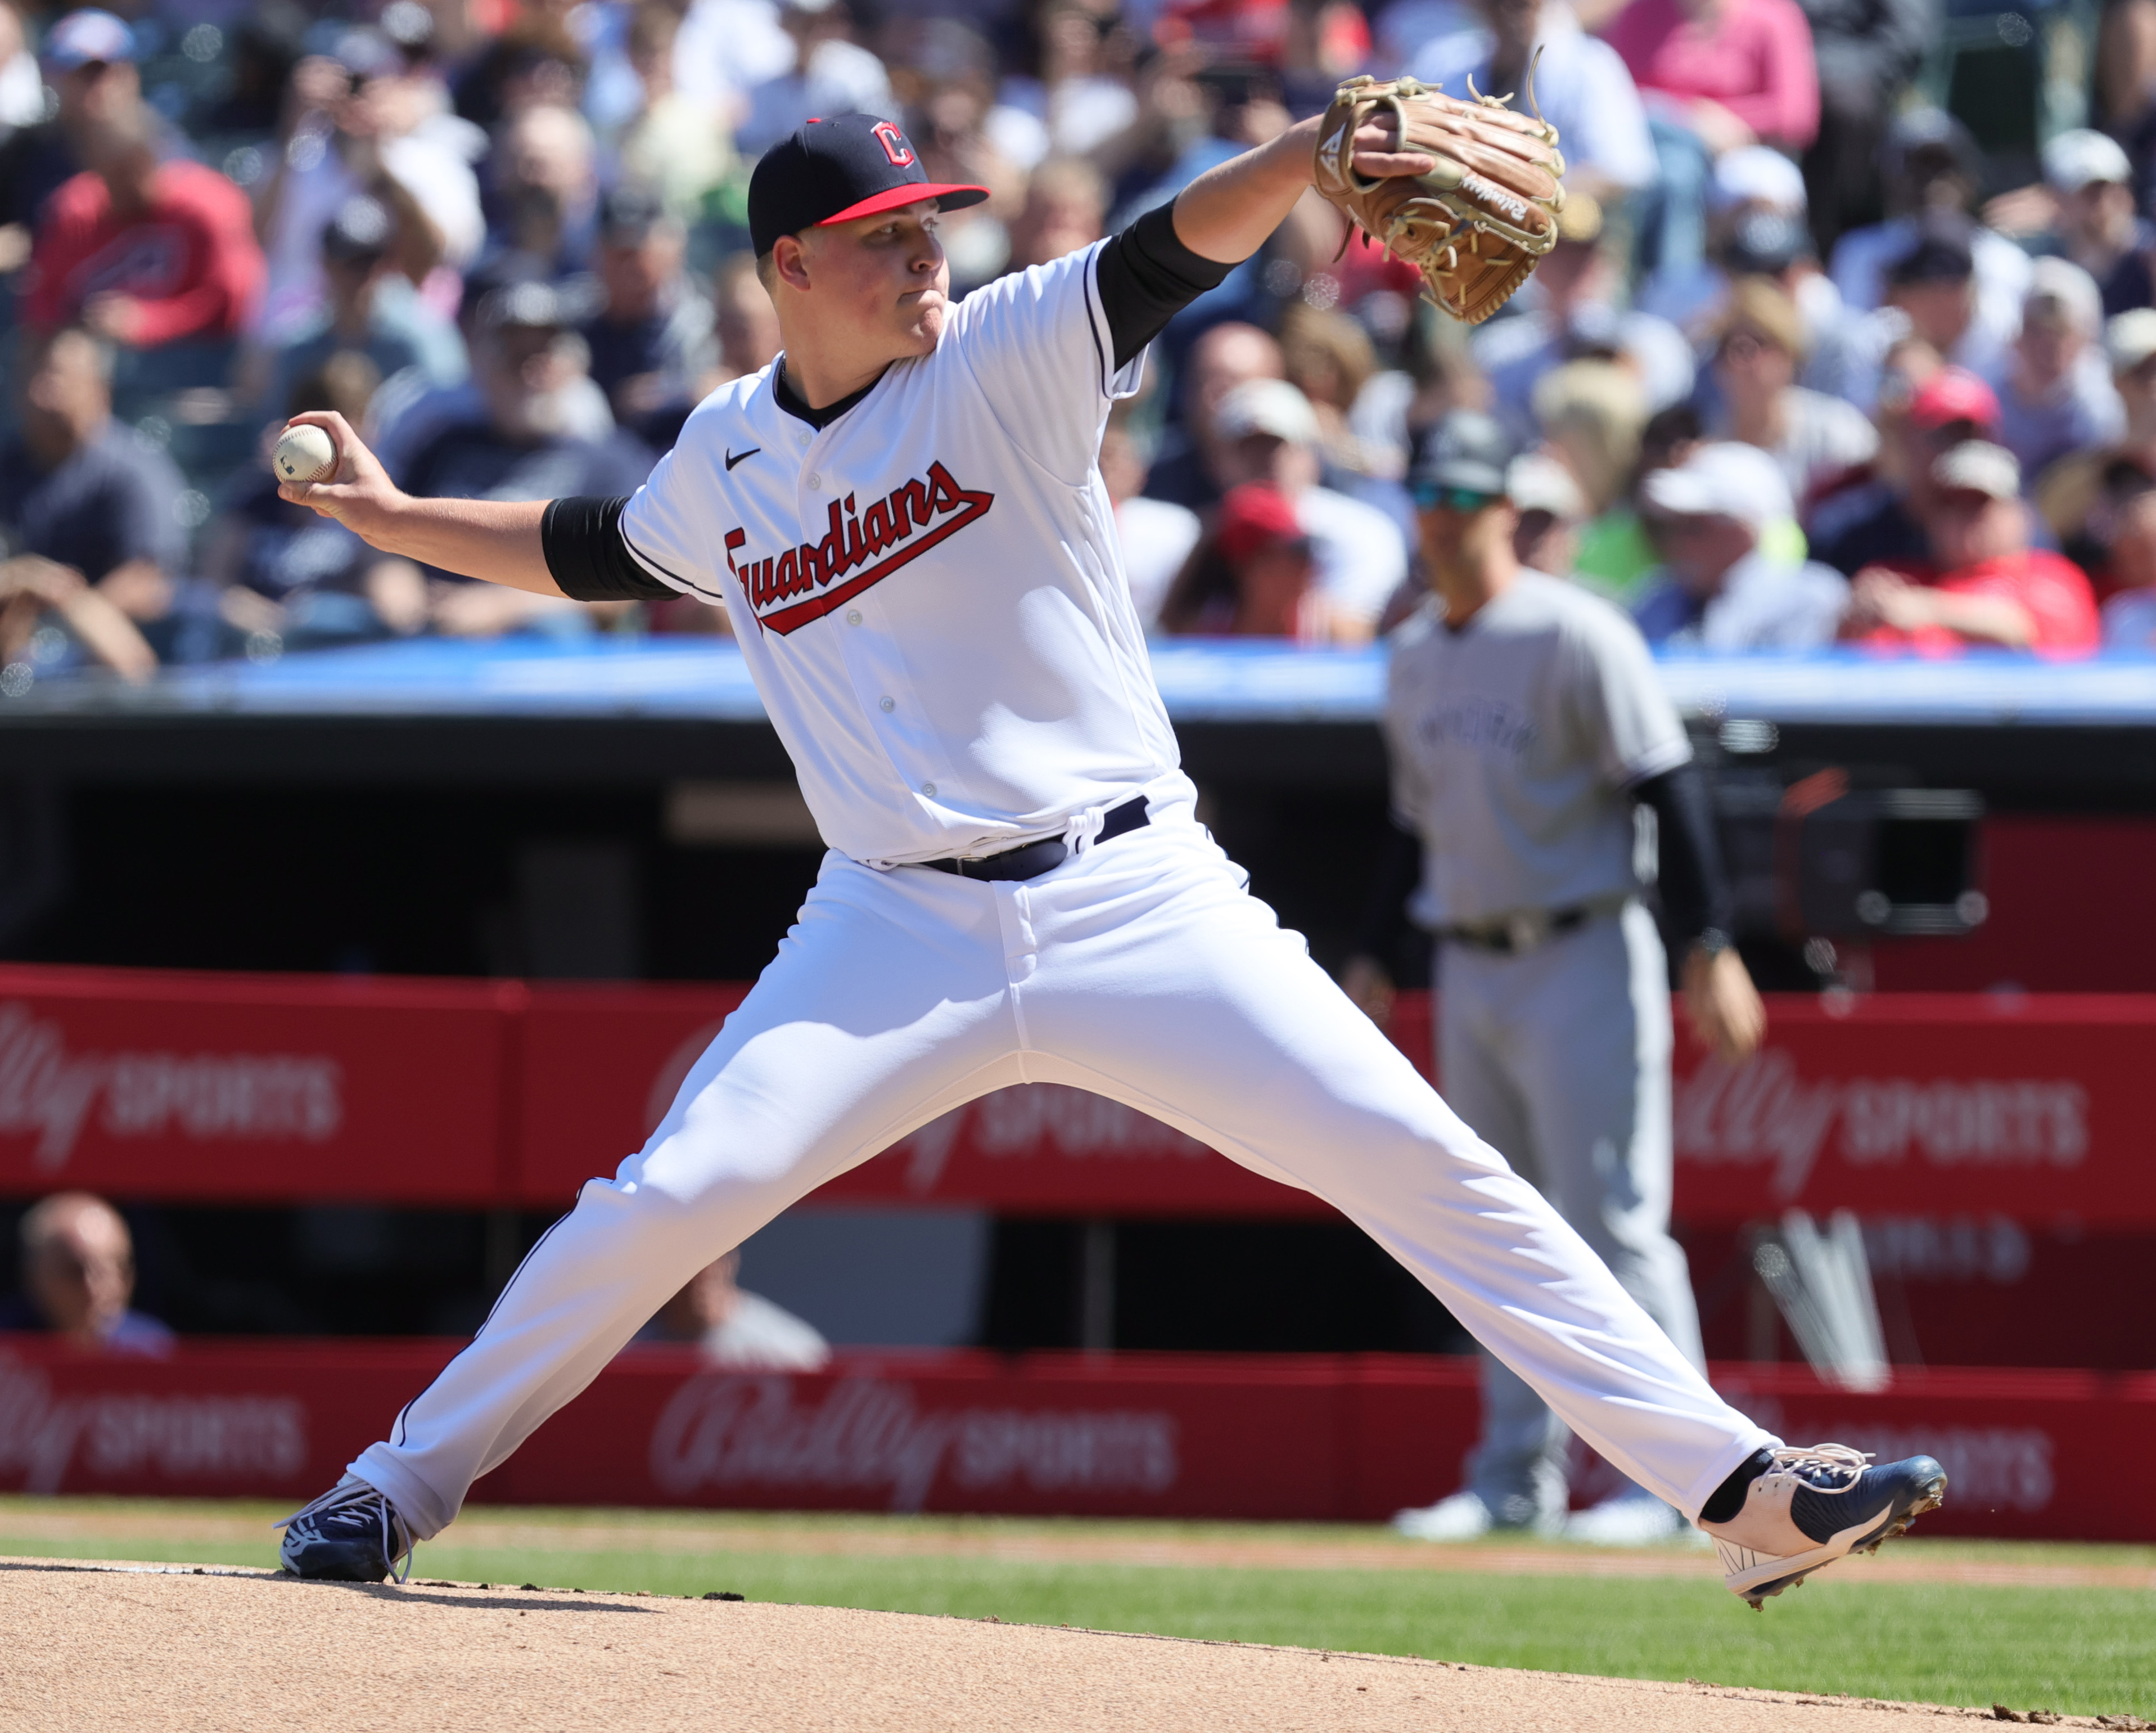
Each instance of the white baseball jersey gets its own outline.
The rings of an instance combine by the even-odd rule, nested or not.
[[[1118,372],[1094,278],[1098,245],[991,284],[953,308],[937,350],[891,367],[860,403],[819,431],[778,404],[773,368],[725,387],[701,405],[621,519],[628,547],[654,577],[727,609],[757,686],[827,844],[852,858],[879,865],[987,854],[1063,831],[1075,816],[1132,796],[1188,792],[1122,568],[1112,507],[1096,465],[1110,403],[1138,388],[1142,354]]]
[[[1630,786],[1687,762],[1691,747],[1637,629],[1617,609],[1573,584],[1530,570],[1455,631],[1431,603],[1400,630],[1391,662],[1386,717],[1397,819],[1424,840],[1424,878],[1410,910],[1426,927],[1487,921],[1517,911],[1560,909],[1640,889]]]

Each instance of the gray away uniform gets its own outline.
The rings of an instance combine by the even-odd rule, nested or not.
[[[1686,1255],[1668,1233],[1671,1191],[1671,1008],[1664,946],[1639,896],[1642,884],[1632,789],[1689,762],[1691,748],[1638,631],[1620,611],[1573,584],[1528,571],[1456,631],[1431,601],[1399,631],[1391,664],[1387,717],[1396,822],[1422,841],[1424,872],[1409,912],[1444,943],[1437,1052],[1445,1094],[1464,1119],[1553,1202],[1689,1360],[1704,1365]],[[1564,1427],[1522,1380],[1484,1355],[1485,1431],[1466,1483],[1503,1523],[1526,1522],[1563,1514]],[[1470,941],[1461,928],[1517,932],[1510,953]],[[1536,923],[1575,910],[1588,917],[1568,930],[1539,935]]]

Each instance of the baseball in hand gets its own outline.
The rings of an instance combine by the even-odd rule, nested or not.
[[[311,423],[288,426],[278,442],[272,460],[272,470],[281,482],[309,483],[329,480],[335,473],[339,460],[336,447],[327,431]]]

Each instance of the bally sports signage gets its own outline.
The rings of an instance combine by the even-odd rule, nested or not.
[[[133,1197],[565,1206],[584,1179],[610,1172],[639,1146],[745,987],[582,987],[0,967],[0,1191],[23,1196],[72,1184]],[[1944,1213],[2046,1227],[2066,1220],[2112,1234],[2156,1230],[2156,1102],[2140,1082],[2156,1036],[2156,996],[1881,995],[1836,1005],[1809,995],[1774,998],[1766,1046],[1734,1067],[1680,1046],[1672,1110],[1680,1220],[1697,1229],[1733,1227],[1795,1206],[1928,1220]],[[813,1196],[817,1202],[966,1205],[1039,1215],[1312,1216],[1327,1213],[1318,1200],[1249,1172],[1142,1113],[1076,1089],[1037,1084],[999,1092],[945,1115]],[[1406,995],[1392,1032],[1419,1066],[1430,1063],[1430,1002]]]

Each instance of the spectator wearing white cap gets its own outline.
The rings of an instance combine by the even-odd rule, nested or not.
[[[2137,215],[2133,167],[2124,149],[2107,134],[2079,127],[2057,134],[2042,151],[2042,181],[1994,198],[1986,208],[1985,219],[2035,253],[2059,253],[2090,273],[2102,290],[2103,312],[2111,316],[2156,301],[2150,256],[2156,245],[2156,227]]]
[[[1269,483],[1287,498],[1310,541],[1317,564],[1318,589],[1330,599],[1336,619],[1369,636],[1389,599],[1407,573],[1405,537],[1390,518],[1378,508],[1318,484],[1320,423],[1305,396],[1283,379],[1256,379],[1237,386],[1223,399],[1214,419],[1228,484]]]
[[[1759,541],[1769,526],[1792,515],[1793,503],[1780,467],[1769,455],[1751,445],[1722,440],[1701,445],[1680,466],[1652,471],[1641,484],[1641,500],[1649,534],[1663,556],[1663,570],[1635,608],[1634,619],[1650,643],[1692,646],[1718,652],[1814,649],[1833,640],[1848,600],[1848,585],[1839,573],[1817,563],[1780,561],[1761,551]]]
[[[1605,41],[1585,33],[1566,0],[1476,0],[1458,27],[1423,44],[1409,61],[1414,75],[1465,97],[1470,84],[1486,95],[1523,92],[1533,63],[1533,94],[1543,115],[1557,128],[1568,166],[1568,193],[1588,193],[1604,198],[1648,188],[1657,176],[1657,162],[1641,99],[1625,63]]]
[[[1505,491],[1519,517],[1513,537],[1514,553],[1521,565],[1555,576],[1569,577],[1576,566],[1579,531],[1591,513],[1588,498],[1563,463],[1548,452],[1538,450],[1516,455],[1507,466]]]
[[[2020,499],[2020,469],[2010,451],[1987,441],[1972,439],[1952,446],[1933,460],[1921,511],[1928,558],[1867,565],[1854,577],[1842,635],[1876,647],[1911,649],[1924,654],[1953,654],[1973,646],[2030,650],[2056,656],[2087,656],[2097,646],[2100,630],[2093,595],[2085,573],[2061,555],[2028,545],[2029,514]]]
[[[2097,340],[2103,323],[2097,282],[2082,267],[2060,257],[2035,261],[2021,330],[1998,383],[2002,416],[2002,443],[2014,454],[2026,479],[2035,481],[2052,462],[2075,451],[2108,445],[2124,431],[2125,414]]]
[[[2104,348],[2112,385],[2123,406],[2125,426],[2118,438],[2108,445],[2078,451],[2056,460],[2031,488],[2031,497],[2063,549],[2092,571],[2102,563],[2105,537],[2091,533],[2090,521],[2099,507],[2103,475],[2113,463],[2128,460],[2156,474],[2156,309],[2139,308],[2114,316],[2106,326]]]

